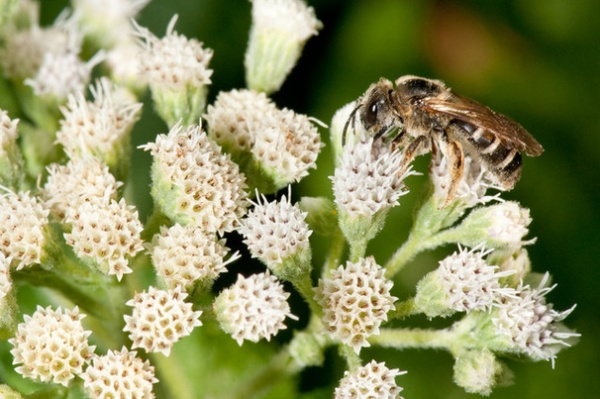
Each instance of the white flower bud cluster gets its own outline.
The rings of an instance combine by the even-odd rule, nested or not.
[[[192,304],[183,301],[188,296],[181,287],[166,291],[150,287],[148,291],[136,294],[134,298],[128,301],[127,305],[133,307],[131,316],[125,315],[126,326],[123,331],[130,332],[129,337],[133,342],[132,348],[142,348],[147,352],[160,352],[168,357],[174,344],[182,338],[191,334],[193,328],[202,325],[199,319],[202,311],[192,311]]]
[[[279,331],[286,328],[284,321],[286,317],[297,320],[297,317],[290,313],[290,308],[287,300],[289,293],[285,292],[282,285],[275,277],[267,272],[252,275],[248,277],[239,275],[235,284],[221,292],[215,300],[213,306],[217,318],[223,330],[234,338],[241,347],[244,340],[256,342],[263,338],[268,340]]]
[[[95,356],[85,371],[81,376],[83,380],[84,388],[91,399],[121,398],[136,399],[151,399],[155,397],[151,386],[159,381],[155,377],[154,367],[150,364],[148,360],[144,361],[136,356],[136,351],[130,351],[124,347],[119,351],[109,350],[106,355],[100,356]]]
[[[398,375],[406,374],[406,371],[401,371],[398,369],[388,369],[384,362],[378,363],[373,359],[371,362],[350,372],[346,371],[334,393],[334,399],[370,398],[385,399],[403,399],[399,394],[403,389],[396,384],[395,379]]]
[[[77,307],[71,310],[59,308],[55,310],[38,306],[32,316],[25,315],[23,323],[18,324],[16,336],[8,341],[15,347],[10,351],[14,358],[13,363],[18,365],[15,370],[23,376],[47,382],[49,381],[67,386],[74,377],[81,374],[84,366],[92,356],[95,347],[89,345],[87,339],[91,332],[84,330],[81,321],[86,315],[80,314]]]
[[[388,311],[394,307],[393,302],[398,299],[389,294],[393,283],[385,277],[385,270],[375,263],[372,257],[360,259],[357,263],[348,262],[345,267],[332,270],[327,278],[320,280],[316,292],[315,298],[323,308],[323,324],[331,337],[353,348],[355,352],[359,353],[361,348],[371,346],[367,340],[369,336],[379,334],[379,328],[382,322],[386,321]]]

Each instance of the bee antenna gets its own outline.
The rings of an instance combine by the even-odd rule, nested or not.
[[[351,120],[352,124],[353,130],[355,126],[356,114],[362,105],[360,104],[353,109],[345,123],[344,126],[342,134],[342,146],[344,146],[346,141],[346,133],[348,129]]]

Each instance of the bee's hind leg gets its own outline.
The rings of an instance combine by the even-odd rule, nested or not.
[[[443,203],[442,208],[446,207],[454,198],[456,195],[459,185],[464,173],[464,155],[461,144],[456,141],[451,140],[447,143],[446,150],[446,155],[448,158],[448,171],[450,175],[450,181],[448,186],[446,198]]]

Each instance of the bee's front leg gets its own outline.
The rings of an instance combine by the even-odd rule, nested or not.
[[[430,145],[430,141],[428,137],[424,135],[420,135],[415,138],[408,146],[404,148],[403,157],[399,173],[404,173],[409,164],[413,161],[416,156],[427,150],[429,145]],[[406,135],[403,130],[399,136],[402,135],[405,137]],[[395,139],[392,145],[397,141]]]

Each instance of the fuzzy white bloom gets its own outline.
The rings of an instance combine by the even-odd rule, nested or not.
[[[213,54],[212,50],[203,47],[201,43],[194,39],[189,39],[173,30],[177,19],[176,15],[170,21],[164,38],[159,39],[147,29],[135,24],[136,35],[139,37],[141,74],[142,78],[151,88],[156,110],[170,127],[174,125],[181,120],[186,124],[196,123],[204,110],[206,101],[207,87],[211,82],[212,69],[207,68]]]
[[[3,44],[0,48],[0,64],[6,77],[21,80],[34,77],[38,71],[46,54],[64,54],[66,50],[70,49],[76,53],[80,50],[82,38],[72,20],[67,18],[63,13],[51,26],[42,28],[39,23],[39,2],[27,2],[28,25],[26,29],[21,29],[21,27],[10,23],[3,28],[2,36]]]
[[[48,167],[48,178],[41,192],[42,197],[46,200],[46,205],[51,208],[52,212],[62,219],[70,212],[76,209],[83,202],[95,197],[117,199],[117,190],[123,183],[116,180],[114,176],[110,173],[108,167],[97,158],[88,156],[72,159],[66,165],[52,164]]]
[[[188,290],[193,288],[195,282],[212,283],[222,273],[226,271],[226,266],[239,258],[239,253],[234,253],[226,262],[224,258],[229,251],[225,244],[225,240],[218,240],[214,234],[206,233],[201,229],[193,225],[183,226],[178,223],[169,228],[161,226],[160,233],[153,236],[150,252],[153,264],[158,274],[164,281],[167,286],[172,289],[178,286],[182,286]]]
[[[265,173],[271,180],[275,191],[290,183],[298,181],[307,175],[309,169],[316,167],[316,160],[322,146],[317,128],[312,124],[307,116],[295,113],[287,109],[280,110],[264,94],[249,90],[235,90],[228,92],[221,92],[213,105],[209,106],[205,117],[209,125],[209,136],[227,151],[247,169],[253,166],[244,164],[248,151],[252,154],[261,171],[248,172],[248,175],[257,174],[259,180]]]
[[[120,159],[128,155],[124,154],[129,150],[129,135],[135,123],[140,118],[142,104],[135,101],[132,95],[124,89],[115,85],[106,78],[100,78],[90,89],[94,101],[87,101],[82,93],[70,96],[67,105],[61,108],[64,117],[61,121],[61,127],[57,134],[57,142],[63,146],[67,155],[71,158],[93,155],[101,159],[110,166],[116,165]]]
[[[401,371],[398,369],[391,369],[387,368],[384,362],[378,363],[374,360],[351,372],[345,371],[344,376],[340,381],[339,385],[335,388],[334,399],[402,399],[400,393],[403,389],[396,384],[395,378],[400,375],[406,374],[406,371]]]
[[[9,156],[12,151],[12,147],[16,146],[16,142],[18,135],[17,127],[19,120],[17,119],[12,119],[8,116],[8,112],[0,109],[0,159]]]
[[[25,267],[40,263],[46,255],[46,247],[49,225],[49,210],[35,197],[27,193],[14,193],[10,192],[0,196],[0,251],[13,259],[13,263],[18,271]]]
[[[287,316],[297,321],[297,317],[290,313],[290,308],[287,302],[290,293],[285,292],[282,285],[275,277],[267,272],[252,275],[247,278],[240,274],[235,284],[221,292],[214,301],[213,308],[217,318],[223,330],[234,338],[241,347],[244,340],[256,342],[263,338],[268,340],[279,331],[286,328],[284,321]]]
[[[194,328],[203,324],[199,321],[202,311],[192,311],[192,304],[184,302],[187,295],[181,287],[166,291],[150,287],[147,292],[137,293],[134,298],[128,301],[126,305],[133,307],[132,315],[124,315],[126,324],[123,331],[130,333],[129,338],[133,341],[132,348],[142,348],[147,352],[160,352],[168,357],[174,344],[182,338],[191,334]]]
[[[357,110],[356,100],[338,109],[332,118],[330,125],[330,138],[333,148],[335,160],[335,166],[339,167],[342,160],[344,151],[346,146],[353,147],[365,137],[369,134],[365,129],[363,124],[360,119],[360,114]]]
[[[314,9],[308,6],[301,0],[252,0],[252,23],[249,42],[245,57],[246,77],[248,87],[268,94],[278,90],[297,61],[305,43],[311,36],[315,35],[322,25],[315,16]]]
[[[95,41],[102,47],[111,47],[127,40],[131,32],[131,27],[130,20],[136,17],[140,10],[145,7],[150,0],[73,0],[72,2],[76,18],[84,29],[86,34],[92,36]]]
[[[128,40],[123,40],[106,52],[106,64],[110,69],[110,75],[112,80],[119,85],[124,86],[137,93],[141,93],[145,89],[147,84],[139,78],[141,67],[139,53],[142,51],[134,40],[130,39]]]
[[[315,289],[315,299],[323,308],[323,315],[322,319],[326,330],[331,337],[353,348],[355,352],[359,353],[361,348],[371,346],[367,340],[369,336],[379,334],[379,328],[382,322],[386,321],[388,311],[394,308],[393,304],[397,298],[393,297],[390,293],[393,283],[385,277],[385,271],[381,266],[377,265],[372,257],[360,259],[357,263],[347,262],[346,266],[331,270],[329,276],[320,280],[318,285]]]
[[[517,202],[508,201],[488,208],[488,215],[491,220],[491,224],[487,231],[489,239],[505,243],[510,246],[518,246],[522,245],[524,236],[529,232],[528,227],[532,220],[529,209],[520,207]]]
[[[52,99],[59,103],[64,101],[71,95],[83,92],[90,79],[92,69],[103,60],[103,53],[99,53],[86,62],[82,61],[75,52],[68,51],[64,53],[45,53],[42,63],[35,76],[24,80],[26,84],[32,87],[34,93],[38,96]]]
[[[335,170],[332,180],[336,206],[351,218],[360,217],[369,217],[374,215],[378,212],[398,205],[398,198],[408,193],[403,182],[405,178],[413,173],[410,167],[401,174],[402,156],[400,152],[392,152],[388,146],[382,145],[380,140],[374,142],[373,138],[369,137],[362,140],[354,146],[345,146],[341,163]]]
[[[526,354],[535,360],[550,360],[553,364],[557,353],[564,347],[570,346],[569,340],[577,337],[580,335],[567,329],[560,323],[574,310],[575,306],[567,310],[560,312],[553,309],[552,304],[546,303],[545,297],[555,286],[547,287],[549,275],[545,274],[538,287],[534,289],[528,285],[519,287],[516,291],[516,295],[512,297],[505,297],[503,303],[493,312],[492,319],[498,334],[510,340],[517,352]]]
[[[469,393],[476,393],[480,395],[487,396],[492,392],[492,388],[497,385],[502,378],[502,372],[505,371],[500,363],[492,352],[486,349],[479,350],[470,350],[455,357],[454,372],[454,379],[455,383],[463,388]]]
[[[0,252],[0,304],[2,304],[4,299],[9,293],[13,289],[13,285],[12,280],[10,274],[10,266],[13,259],[9,256],[5,256],[4,252]]]
[[[245,191],[246,186],[244,175],[240,173],[238,166],[226,155],[221,154],[219,147],[209,140],[199,126],[190,126],[184,129],[179,123],[171,129],[168,134],[162,134],[157,137],[155,143],[149,143],[140,147],[151,152],[153,157],[152,174],[152,194],[156,203],[166,215],[174,221],[184,225],[192,224],[210,233],[231,231],[238,226],[238,221],[246,212],[247,204]]]
[[[94,266],[106,275],[115,275],[120,282],[122,275],[133,272],[129,265],[129,259],[133,257],[139,252],[143,250],[143,243],[141,236],[143,226],[138,217],[137,209],[128,205],[123,198],[119,201],[96,199],[91,201],[83,202],[73,211],[66,215],[65,222],[71,224],[72,230],[64,235],[67,244],[71,246],[78,257]]]
[[[490,253],[480,246],[470,250],[462,248],[440,261],[438,269],[424,277],[417,286],[417,293],[414,300],[416,306],[429,317],[449,315],[454,312],[467,312],[479,310],[485,310],[490,311],[493,306],[498,306],[503,297],[514,295],[514,289],[501,286],[500,279],[514,273],[513,271],[498,271],[499,267],[486,264],[484,257]]]
[[[297,204],[291,205],[290,192],[287,200],[284,195],[280,201],[268,202],[263,195],[262,202],[259,197],[254,207],[243,221],[239,231],[245,237],[244,241],[253,257],[259,259],[281,279],[283,274],[287,274],[280,268],[299,268],[303,270],[287,271],[288,273],[297,274],[307,273],[310,265],[311,252],[309,238],[312,232],[305,220],[307,214],[301,211]]]
[[[136,352],[123,347],[121,351],[117,351],[109,350],[106,355],[94,357],[85,371],[81,376],[83,380],[84,388],[91,399],[121,398],[136,399],[151,399],[155,397],[151,386],[159,381],[155,377],[154,367],[150,364],[148,360],[144,361],[136,356]]]
[[[26,377],[40,380],[44,382],[52,382],[66,386],[77,375],[81,374],[85,363],[92,357],[95,346],[90,346],[87,339],[92,332],[84,330],[81,321],[86,315],[80,314],[77,307],[71,310],[44,308],[38,306],[32,316],[24,315],[24,322],[19,324],[14,338],[8,341],[15,347],[10,351],[14,358],[13,364],[20,364],[14,370]]]

